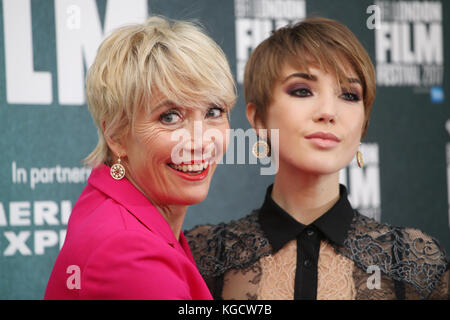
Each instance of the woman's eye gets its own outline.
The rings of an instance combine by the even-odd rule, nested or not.
[[[223,108],[219,107],[215,106],[217,107],[213,107],[209,108],[206,114],[206,117],[209,118],[217,118],[222,116],[222,114],[226,111]]]
[[[361,100],[360,96],[358,94],[350,92],[344,92],[341,96],[343,99],[352,102],[357,102]]]
[[[169,111],[164,113],[160,115],[160,121],[164,124],[174,124],[181,120],[181,118],[179,114],[173,111]]]
[[[307,97],[312,95],[312,93],[310,89],[304,88],[297,88],[299,89],[294,89],[289,91],[289,95],[299,97]]]

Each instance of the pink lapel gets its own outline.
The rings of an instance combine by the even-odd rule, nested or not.
[[[196,266],[196,263],[192,255],[190,248],[184,235],[183,232],[181,232],[179,242],[183,251],[184,251],[189,260]]]
[[[168,242],[168,244],[186,253],[186,251],[176,239],[168,223],[154,205],[130,182],[125,177],[121,180],[114,180],[110,175],[110,168],[105,165],[101,165],[93,170],[87,182],[122,205],[148,229],[158,234]]]

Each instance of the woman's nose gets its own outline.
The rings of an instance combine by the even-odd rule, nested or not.
[[[191,123],[189,130],[190,134],[190,138],[184,145],[184,151],[191,154],[193,160],[201,160],[205,146],[207,143],[207,141],[204,141],[204,134],[205,126],[202,120],[196,120]]]
[[[335,97],[327,96],[325,97],[319,101],[316,111],[313,116],[313,121],[316,122],[320,122],[326,124],[335,124],[337,116],[337,110],[336,103],[337,103],[334,98]]]
[[[335,122],[336,117],[335,114],[330,113],[326,112],[323,112],[315,116],[314,121],[317,122],[321,122],[327,124],[329,123],[334,124]]]

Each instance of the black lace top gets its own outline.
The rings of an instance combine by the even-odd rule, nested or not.
[[[361,214],[347,205],[345,187],[343,194],[341,185],[341,197],[336,205],[307,228],[313,225],[320,234],[320,253],[316,263],[313,296],[318,299],[449,299],[449,265],[444,251],[436,240],[416,229],[396,227],[380,223]],[[296,234],[283,229],[280,234],[284,234],[284,242],[278,242],[274,236],[275,228],[270,228],[282,214],[276,212],[268,219],[267,208],[275,208],[266,204],[269,200],[266,195],[265,203],[261,208],[238,220],[220,224],[198,226],[185,233],[198,267],[206,281],[215,299],[287,299],[302,298],[297,293],[301,284],[295,279],[299,277],[299,256],[302,243]],[[329,218],[316,222],[330,212],[336,213],[339,205],[344,212],[341,220],[348,216],[348,223]],[[330,231],[333,227],[345,231],[346,236],[341,239]],[[303,284],[312,285],[309,280]],[[299,233],[303,227],[297,227]],[[270,186],[268,192],[270,199]]]

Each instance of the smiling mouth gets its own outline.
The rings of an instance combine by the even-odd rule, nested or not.
[[[177,171],[191,175],[196,175],[200,174],[206,170],[209,166],[210,164],[209,160],[204,162],[193,164],[178,164],[168,163],[168,166]]]

